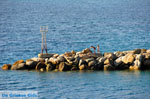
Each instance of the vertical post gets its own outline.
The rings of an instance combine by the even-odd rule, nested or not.
[[[97,47],[97,52],[100,53],[100,48],[98,44]]]
[[[42,39],[41,50],[43,55],[43,50],[45,50],[47,54],[47,50],[46,37],[46,32],[48,32],[48,26],[40,26],[40,31],[42,34]],[[44,43],[45,40],[45,45]],[[43,46],[43,44],[44,44],[44,45]]]

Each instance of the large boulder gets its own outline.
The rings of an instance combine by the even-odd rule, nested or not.
[[[11,64],[5,64],[0,68],[3,70],[10,70],[11,68]]]
[[[145,58],[146,59],[150,59],[150,53],[144,53],[142,54]]]
[[[84,64],[88,65],[87,64],[87,62],[82,59],[81,58],[79,62],[79,66],[80,66]]]
[[[142,69],[150,69],[150,59],[145,59],[147,60],[144,60]]]
[[[134,62],[135,58],[135,56],[134,55],[129,53],[130,54],[126,54],[126,55],[122,57],[122,61],[126,64],[132,64]]]
[[[69,63],[72,64],[75,59],[74,57],[68,57],[64,56],[65,60]]]
[[[122,58],[123,57],[121,57],[117,58],[114,62],[114,64],[116,67],[122,64],[123,63]]]
[[[117,57],[115,54],[111,53],[104,53],[104,57],[108,58],[109,59],[115,60]]]
[[[97,62],[93,60],[93,61],[88,62],[88,66],[89,70],[96,70],[97,63],[95,63]]]
[[[129,65],[127,64],[122,63],[119,65],[114,67],[118,70],[122,70],[129,69]]]
[[[36,68],[36,64],[37,66],[38,62],[34,61],[30,59],[28,60],[26,60],[26,65],[27,69],[31,70]]]
[[[110,70],[115,70],[115,67],[111,66],[113,65],[108,64],[106,65],[104,65],[104,69],[105,71]]]
[[[99,64],[104,64],[104,61],[108,58],[104,57],[98,57],[97,60]]]
[[[53,58],[53,57],[49,59],[48,62],[50,62],[55,65],[59,63],[58,62],[57,58]]]
[[[79,66],[79,69],[82,70],[86,70],[87,69],[87,65],[85,64],[83,64]]]
[[[68,65],[64,62],[60,62],[58,70],[61,71],[68,71],[69,70]]]
[[[12,65],[11,70],[25,70],[26,68],[26,67],[25,63],[18,63],[20,64]]]
[[[104,62],[105,65],[109,65],[107,64],[112,65],[113,65],[113,61],[114,60],[110,59],[107,58]]]
[[[42,62],[39,62],[36,66],[36,68],[34,69],[39,70],[46,70],[46,64]]]
[[[63,55],[61,55],[57,57],[57,62],[65,62],[66,60]]]
[[[135,49],[133,52],[133,54],[140,54],[141,53],[141,49]]]
[[[95,61],[95,59],[93,58],[87,58],[89,59],[85,59],[86,63],[89,63],[91,61]]]
[[[53,64],[49,62],[49,63],[46,64],[46,71],[51,71],[56,69],[56,65],[53,65]]]
[[[17,61],[12,65],[11,70],[22,70],[26,69],[26,65],[24,61],[25,60],[19,60]]]

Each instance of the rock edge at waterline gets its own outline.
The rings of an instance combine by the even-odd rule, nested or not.
[[[84,70],[127,70],[125,69],[134,70],[145,70],[150,69],[150,48],[149,50],[145,49],[137,49],[130,51],[118,51],[113,53],[109,52],[103,53],[105,54],[97,53],[92,53],[92,52],[88,47],[80,52],[75,52],[74,50],[70,52],[66,52],[66,53],[60,55],[58,54],[40,54],[39,53],[38,58],[32,58],[25,61],[23,60],[19,60],[17,61],[13,64],[5,64],[0,68],[3,70],[28,70],[47,71],[65,71]]]

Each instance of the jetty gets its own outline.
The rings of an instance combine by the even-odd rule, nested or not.
[[[40,29],[40,31],[42,35],[41,49],[41,53],[36,57],[30,59],[24,60],[19,60],[15,62],[12,64],[5,64],[0,68],[3,70],[28,70],[47,71],[65,71],[84,70],[128,70],[126,69],[133,70],[143,70],[150,69],[150,49],[135,49],[130,51],[126,51],[108,52],[103,53],[105,54],[100,53],[100,49],[98,44],[97,47],[97,53],[96,51],[96,47],[92,46],[83,50],[79,52],[77,52],[73,50],[70,52],[65,52],[65,53],[60,55],[56,53],[48,53],[47,50],[46,36],[46,32],[48,32],[48,26],[41,26]],[[93,53],[91,49],[93,49],[94,52]],[[44,49],[46,53],[42,53],[44,52]]]
[[[3,70],[27,70],[46,71],[66,71],[85,70],[145,70],[150,69],[150,49],[136,49],[129,51],[125,51],[109,52],[105,52],[104,54],[92,52],[91,48],[86,48],[79,52],[77,52],[73,50],[70,52],[65,52],[64,54],[58,55],[60,54],[46,53],[42,53],[38,54],[38,57],[30,58],[32,59],[23,60],[19,60],[15,62],[12,64],[5,64],[0,68]]]

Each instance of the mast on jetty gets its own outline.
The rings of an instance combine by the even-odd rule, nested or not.
[[[41,53],[43,54],[44,49],[45,50],[47,54],[47,50],[46,37],[46,32],[48,32],[48,26],[40,26],[40,31],[42,35],[42,39],[41,48]],[[44,44],[44,42],[45,42],[45,43]]]

